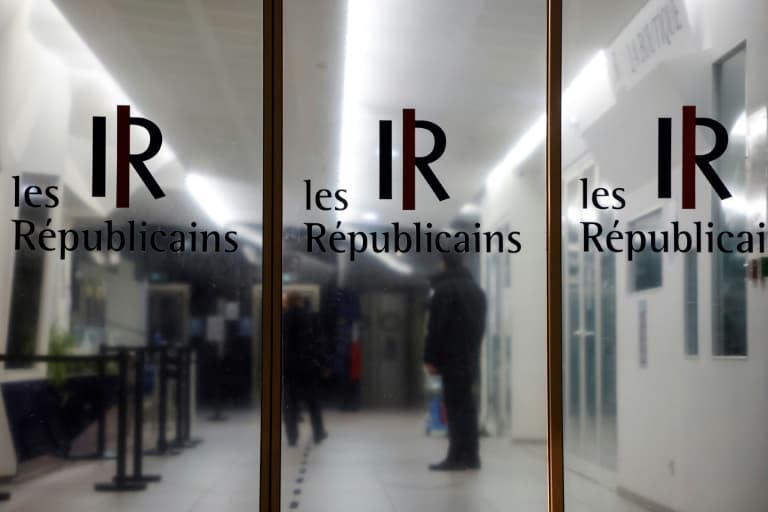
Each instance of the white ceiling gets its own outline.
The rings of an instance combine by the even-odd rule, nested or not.
[[[186,171],[220,178],[230,184],[234,182],[239,193],[232,196],[232,210],[238,212],[239,221],[258,221],[261,217],[261,195],[262,85],[261,58],[262,54],[261,7],[254,1],[222,0],[208,2],[196,0],[79,0],[77,2],[57,1],[57,6],[135,105],[162,128],[165,145],[171,148]],[[157,215],[157,220],[190,222],[189,212],[195,209],[182,201],[194,202],[184,192],[184,175],[177,180],[163,183],[164,188],[178,188],[178,192],[168,192],[180,200],[155,202],[140,188],[131,205]],[[230,186],[222,186],[222,193],[229,192]],[[89,118],[98,112],[82,113]]]
[[[356,214],[375,212],[381,222],[416,218],[400,211],[400,201],[378,201],[378,119],[393,119],[395,147],[399,147],[402,107],[416,107],[418,117],[438,123],[447,132],[447,152],[432,166],[452,198],[440,205],[418,177],[417,212],[419,219],[446,225],[483,187],[486,176],[545,109],[545,2],[541,0],[369,0],[364,42],[366,59],[356,69],[362,84],[350,141],[346,142],[354,171],[339,185],[339,175],[345,67],[346,0],[285,0],[284,97],[286,222],[298,224],[312,217],[304,209],[304,179],[311,178],[316,187],[347,187]],[[162,128],[165,139],[186,171],[218,176],[229,184],[220,191],[226,194],[239,220],[258,223],[261,219],[262,3],[254,0],[57,0],[57,6],[132,101]],[[637,0],[570,0],[566,2],[565,59],[566,83],[600,46],[605,46],[644,2]],[[153,202],[141,193],[133,204],[151,206],[155,215],[184,222],[177,213],[193,208]],[[428,137],[417,139],[417,155],[429,150],[432,144]],[[401,162],[396,158],[393,164],[396,199],[401,186],[398,178]],[[97,112],[82,112],[88,119]],[[183,189],[183,178],[174,184]]]
[[[513,141],[545,109],[545,5],[539,1],[518,1],[492,0],[476,2],[438,0],[366,2],[356,20],[364,23],[361,36],[354,40],[354,53],[365,56],[350,69],[344,69],[345,49],[340,33],[346,33],[346,2],[335,0],[289,0],[286,4],[286,142],[285,175],[286,189],[300,190],[304,179],[311,177],[327,187],[340,186],[347,189],[355,219],[367,212],[377,213],[380,222],[417,219],[447,224],[482,187],[487,172],[501,159]],[[417,177],[417,211],[413,214],[401,212],[401,161],[396,154],[393,165],[395,199],[387,202],[378,200],[378,120],[393,119],[393,141],[396,153],[401,153],[402,108],[416,107],[417,118],[430,120],[441,126],[447,135],[447,151],[432,167],[452,198],[440,205],[422,179]],[[344,87],[344,73],[355,75],[359,84],[354,98]],[[417,137],[417,155],[431,151],[431,136]],[[350,156],[343,179],[340,175],[340,150],[348,151]],[[352,101],[350,121],[342,117],[342,100]],[[344,121],[349,121],[348,140],[339,141]],[[298,218],[302,213],[298,207],[294,213]]]

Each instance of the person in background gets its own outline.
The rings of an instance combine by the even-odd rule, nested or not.
[[[463,266],[459,255],[454,253],[443,253],[443,270],[432,279],[433,294],[430,302],[428,327],[425,345],[424,364],[428,374],[441,376],[448,425],[449,447],[447,455],[443,461],[429,466],[429,470],[440,471],[480,469],[477,407],[472,387],[478,371],[480,347],[485,327],[486,301],[484,292],[474,281],[469,271]]]
[[[304,401],[309,412],[315,444],[322,442],[327,436],[323,423],[322,412],[318,396],[319,383],[327,364],[325,360],[323,337],[318,319],[314,316],[300,294],[290,293],[287,299],[287,306],[283,313],[283,358],[284,380],[284,417],[287,439],[290,446],[295,446],[298,440],[299,404]]]

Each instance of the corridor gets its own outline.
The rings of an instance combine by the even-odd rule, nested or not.
[[[422,413],[414,412],[369,412],[365,413],[331,413],[327,415],[329,437],[322,445],[314,446],[305,435],[296,448],[283,447],[282,509],[317,512],[413,512],[426,510],[487,512],[541,510],[545,507],[545,446],[537,443],[513,444],[504,439],[486,438],[481,442],[483,469],[476,472],[434,473],[427,471],[426,466],[442,457],[446,441],[437,434],[424,437]],[[115,470],[112,461],[73,463],[63,469],[15,484],[12,500],[1,507],[9,512],[32,512],[47,510],[87,512],[104,510],[130,512],[147,510],[189,512],[209,511],[240,512],[256,510],[258,505],[258,414],[232,413],[225,422],[213,423],[201,418],[195,426],[195,432],[204,442],[180,455],[145,459],[147,473],[162,473],[163,481],[140,493],[106,494],[92,492],[93,483],[109,479]],[[641,512],[645,510],[620,498],[612,491],[574,473],[568,473],[567,480],[570,508],[575,512]]]

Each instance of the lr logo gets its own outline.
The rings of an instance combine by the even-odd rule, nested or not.
[[[415,172],[417,167],[427,183],[440,201],[444,201],[450,197],[441,183],[430,168],[429,164],[437,160],[444,153],[446,146],[446,134],[436,123],[424,120],[415,120],[415,109],[403,109],[403,210],[415,210]],[[379,120],[380,139],[379,199],[392,199],[392,120]],[[415,156],[415,136],[417,128],[425,129],[431,132],[434,138],[434,147],[428,155],[419,157]]]
[[[134,167],[137,173],[155,199],[163,198],[165,194],[145,165],[145,161],[150,159],[158,153],[162,144],[162,135],[158,126],[150,120],[139,117],[130,117],[130,105],[117,105],[116,170],[116,208],[129,208],[130,184],[130,165]],[[93,116],[93,153],[92,176],[92,197],[105,197],[106,193],[106,154],[106,116]],[[148,132],[149,138],[149,145],[144,152],[137,154],[130,154],[130,125],[140,126]]]
[[[728,131],[723,125],[711,118],[696,117],[696,106],[682,106],[682,209],[695,209],[696,203],[695,182],[697,165],[721,199],[731,198],[731,193],[719,177],[710,163],[723,155],[728,145]],[[658,118],[658,198],[671,198],[671,118]],[[713,130],[715,137],[715,143],[710,152],[702,155],[696,153],[696,126],[703,126]]]

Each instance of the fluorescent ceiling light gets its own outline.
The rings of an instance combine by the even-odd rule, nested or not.
[[[742,112],[730,130],[731,136],[748,137],[752,143],[764,135],[768,132],[768,113],[766,107],[762,107],[753,112],[747,117],[746,111]]]
[[[243,249],[243,253],[247,261],[253,265],[258,264],[258,257],[255,251],[252,246],[245,246]]]
[[[732,127],[730,131],[730,135],[744,137],[747,135],[747,125],[746,112],[742,112]]]
[[[487,179],[487,186],[492,189],[499,185],[503,176],[519,167],[538,147],[545,140],[546,134],[546,115],[542,114],[533,125],[528,129],[496,167],[492,170]]]
[[[93,100],[93,105],[100,105],[100,95],[114,105],[123,104],[130,104],[133,116],[144,116],[140,108],[132,101],[80,35],[61,12],[52,0],[37,0],[29,2],[28,21],[28,30],[42,55],[53,60],[69,74],[75,87],[82,84],[87,84],[100,92]],[[176,154],[165,140],[159,153],[154,161],[158,168],[177,160]],[[93,112],[101,116],[107,112]]]
[[[590,114],[599,115],[606,106],[614,104],[615,98],[610,82],[607,57],[604,51],[600,50],[595,55],[578,73],[563,93],[563,112],[565,116],[574,122],[579,122],[581,117],[586,117]]]
[[[758,139],[768,134],[768,109],[764,106],[752,113],[749,117],[749,121],[748,125],[749,134],[748,134],[750,141],[754,143]]]
[[[366,212],[362,217],[364,221],[371,222],[378,220],[379,218],[378,214],[377,214],[373,212]]]
[[[615,100],[610,84],[605,52],[601,49],[577,75],[563,93],[563,116],[576,122],[583,113],[591,109],[597,112],[613,104]],[[488,189],[493,189],[499,186],[503,177],[507,173],[512,172],[521,166],[527,159],[546,139],[546,114],[541,114],[532,125],[513,146],[503,159],[489,174],[486,182]],[[597,91],[602,91],[597,99]]]
[[[259,247],[263,247],[263,239],[262,234],[255,230],[245,226],[237,226],[237,231],[239,236],[248,241]]]
[[[737,214],[742,214],[748,216],[755,216],[764,213],[765,207],[765,203],[760,200],[749,201],[745,196],[737,195],[733,195],[733,196],[722,201],[723,210]]]
[[[216,193],[215,180],[196,173],[189,173],[186,179],[186,184],[189,191],[192,196],[213,222],[220,226],[224,226],[234,219],[234,214],[226,200]]]
[[[364,102],[365,80],[370,74],[367,57],[370,55],[371,31],[375,22],[379,17],[375,11],[380,4],[372,1],[349,0],[347,4],[344,73],[341,126],[339,170],[339,186],[349,190],[351,195],[361,195],[361,182],[360,167],[356,159],[356,150],[359,146],[359,140],[361,124],[365,122],[365,114],[366,110]],[[346,219],[353,219],[360,213],[351,208],[339,213]]]

